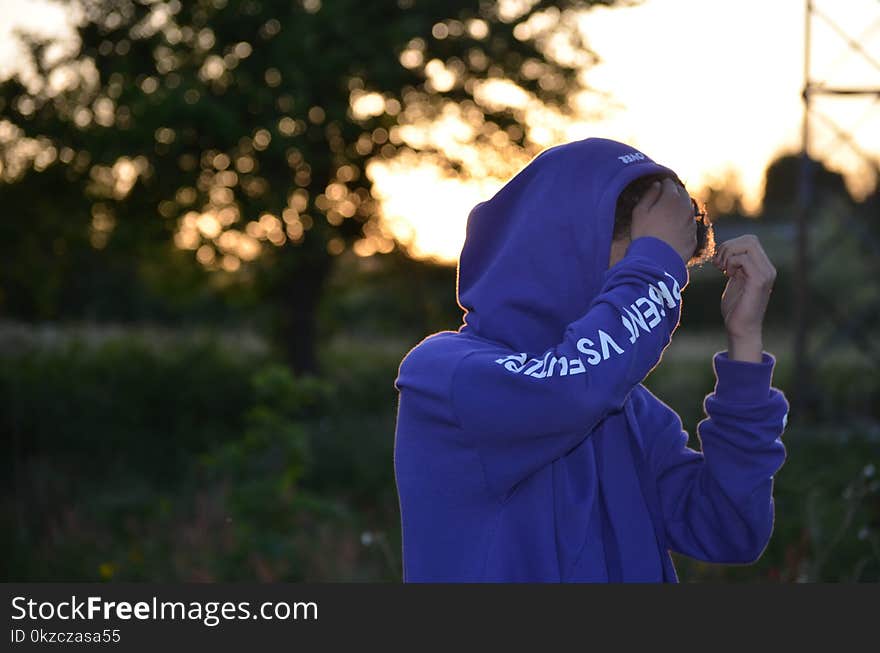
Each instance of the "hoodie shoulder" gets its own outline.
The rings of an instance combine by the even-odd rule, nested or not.
[[[475,344],[471,338],[454,331],[442,331],[426,337],[406,353],[401,362],[394,385],[398,391],[411,390],[436,394],[443,388],[448,389],[451,382],[453,373],[459,361],[475,348]]]
[[[410,430],[417,424],[419,431],[424,431],[426,424],[433,424],[435,429],[444,425],[458,431],[460,427],[452,405],[452,387],[454,375],[460,361],[478,346],[470,337],[451,331],[445,331],[428,336],[409,351],[401,362],[394,385],[399,394],[398,419],[398,432]]]

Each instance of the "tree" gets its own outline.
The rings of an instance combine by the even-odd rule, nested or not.
[[[246,280],[276,309],[279,334],[295,370],[316,369],[314,314],[335,255],[352,246],[364,253],[389,251],[395,245],[376,223],[377,207],[366,172],[368,161],[417,154],[442,164],[453,174],[469,174],[466,158],[416,134],[419,125],[450,115],[466,128],[465,140],[485,157],[485,171],[526,161],[545,145],[526,124],[529,110],[536,107],[562,115],[572,113],[571,95],[582,88],[578,72],[597,59],[581,40],[576,14],[596,2],[413,0],[363,2],[356,0],[201,0],[194,2],[143,0],[83,0],[78,51],[53,60],[52,43],[28,39],[38,74],[36,82],[13,78],[0,88],[0,123],[9,137],[0,139],[0,157],[6,184],[21,184],[25,195],[52,187],[39,212],[29,211],[27,224],[8,225],[14,244],[32,231],[46,233],[47,250],[68,248],[75,237],[125,267],[152,248],[175,246],[193,252],[205,268]],[[54,214],[44,205],[62,194],[66,205]],[[70,282],[70,271],[55,272],[60,286]]]
[[[723,175],[710,182],[704,191],[705,207],[712,220],[724,217],[740,216],[744,214],[742,189],[739,177],[733,170],[727,170]]]
[[[802,157],[798,154],[782,154],[770,163],[765,174],[765,188],[762,203],[762,213],[764,218],[790,214],[791,208],[797,205],[802,171]],[[851,205],[853,201],[842,175],[829,169],[823,162],[811,159],[807,162],[810,184],[812,190],[811,205],[818,207],[829,201],[842,201]]]

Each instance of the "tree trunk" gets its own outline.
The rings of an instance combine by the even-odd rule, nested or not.
[[[272,273],[272,281],[269,294],[276,308],[275,339],[283,351],[285,360],[296,374],[317,374],[319,370],[317,351],[318,338],[317,327],[317,311],[334,259],[325,252],[308,252],[298,246],[283,246],[277,261],[277,266]]]

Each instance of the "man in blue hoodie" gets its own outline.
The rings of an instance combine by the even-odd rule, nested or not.
[[[546,149],[491,198],[472,209],[458,268],[458,303],[466,313],[459,331],[443,331],[426,337],[404,357],[394,386],[400,392],[393,458],[402,520],[404,581],[409,582],[678,582],[670,551],[714,563],[751,563],[760,557],[774,529],[773,481],[787,454],[781,439],[790,408],[782,392],[771,386],[774,357],[762,349],[761,326],[776,271],[753,235],[722,243],[712,261],[730,277],[721,302],[729,349],[714,354],[715,388],[702,403],[707,416],[697,427],[702,451],[690,450],[680,417],[641,383],[658,362],[680,320],[681,292],[688,284],[688,264],[698,253],[698,231],[691,200],[673,172],[625,144],[593,138]],[[614,223],[627,192],[648,178],[631,211]]]

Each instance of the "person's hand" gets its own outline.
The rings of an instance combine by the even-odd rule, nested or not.
[[[729,278],[721,299],[721,308],[728,339],[728,355],[730,359],[762,362],[762,329],[765,312],[776,277],[776,271],[755,235],[748,234],[726,241],[717,247],[713,263]]]
[[[697,245],[697,226],[690,197],[687,192],[669,177],[660,182],[655,182],[644,194],[632,211],[631,240],[646,236],[652,236],[660,239],[672,246],[687,264],[694,253]]]

